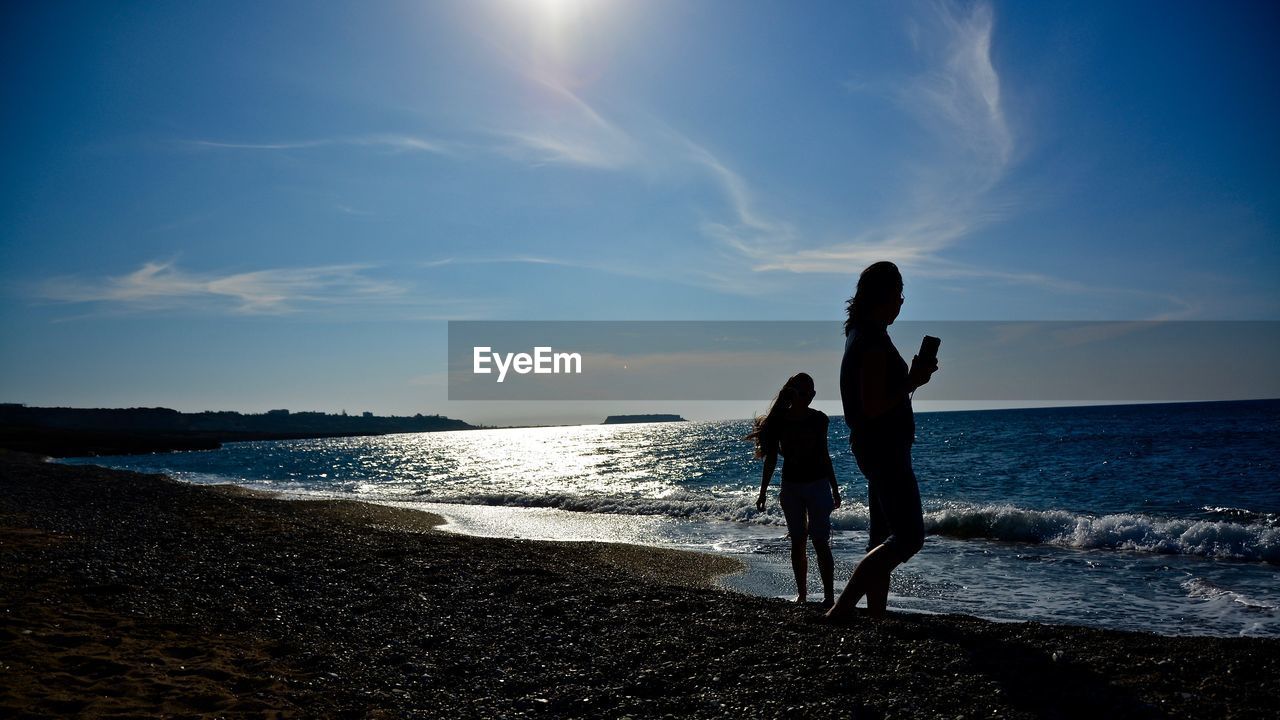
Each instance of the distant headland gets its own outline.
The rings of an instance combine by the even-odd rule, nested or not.
[[[603,424],[653,423],[660,422],[688,422],[682,417],[675,414],[640,414],[636,415],[613,415],[609,416],[605,419]]]
[[[184,450],[218,449],[223,442],[316,438],[475,429],[469,423],[439,415],[376,416],[369,412],[353,415],[280,409],[258,414],[244,414],[232,411],[210,411],[187,413],[165,408],[94,409],[30,407],[15,403],[0,403],[0,447],[58,457],[130,454]]]

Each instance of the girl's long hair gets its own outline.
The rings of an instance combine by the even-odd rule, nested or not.
[[[782,416],[799,396],[802,387],[813,387],[813,380],[808,374],[802,372],[790,377],[776,395],[766,415],[754,418],[752,431],[742,439],[754,441],[754,458],[763,459],[771,452],[776,452],[779,426]]]
[[[902,274],[894,263],[887,261],[880,261],[869,266],[860,274],[855,293],[847,302],[847,318],[844,324],[844,335],[848,336],[857,328],[867,323],[869,314],[874,307],[881,303],[894,299],[901,293],[903,286]]]

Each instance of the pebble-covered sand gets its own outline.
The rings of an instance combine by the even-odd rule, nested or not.
[[[0,452],[0,717],[59,717],[691,717],[1028,718],[1274,718],[1280,705],[1280,640],[1179,638],[1032,624],[998,624],[961,616],[902,615],[835,628],[816,623],[818,609],[714,590],[710,578],[735,568],[724,558],[624,546],[479,539],[432,531],[432,516],[353,503],[288,501],[231,489],[190,486],[156,476],[40,462],[32,456]]]

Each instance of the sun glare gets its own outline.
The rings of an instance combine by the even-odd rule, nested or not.
[[[597,0],[519,0],[519,4],[523,6],[532,30],[539,36],[542,44],[553,48],[562,49],[567,40],[573,33],[575,27],[585,20],[585,16],[603,4]]]
[[[527,4],[531,5],[543,16],[554,21],[569,19],[573,16],[582,12],[584,6],[588,4],[588,0],[521,0]]]

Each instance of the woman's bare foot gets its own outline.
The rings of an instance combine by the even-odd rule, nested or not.
[[[845,626],[850,624],[854,621],[855,613],[851,612],[835,614],[830,610],[819,617],[819,621],[823,624],[834,626]]]

